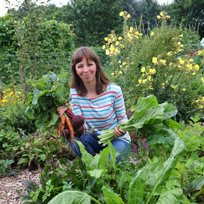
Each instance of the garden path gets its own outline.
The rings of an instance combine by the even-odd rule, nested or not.
[[[24,187],[24,181],[27,180],[31,180],[35,182],[39,185],[40,185],[40,181],[39,176],[40,170],[28,171],[30,170],[26,169],[21,172],[21,173],[11,177],[6,177],[0,178],[0,204],[20,204],[24,203],[21,200],[21,195],[27,193],[27,192]]]

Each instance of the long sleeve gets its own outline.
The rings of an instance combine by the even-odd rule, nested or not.
[[[118,124],[126,122],[128,120],[126,114],[124,102],[124,100],[121,88],[119,88],[119,90],[115,98],[114,103],[114,108],[117,118]]]

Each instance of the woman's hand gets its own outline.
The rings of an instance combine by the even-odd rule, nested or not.
[[[122,136],[127,132],[121,129],[117,129],[119,128],[117,127],[115,128],[114,129],[114,135],[117,139],[118,138]]]
[[[61,106],[57,108],[57,112],[60,117],[61,118],[63,114],[64,114],[67,109],[67,107]]]

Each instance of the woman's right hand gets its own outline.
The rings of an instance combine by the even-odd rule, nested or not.
[[[57,108],[57,112],[60,117],[61,118],[63,114],[64,114],[67,109],[67,107],[61,106]]]

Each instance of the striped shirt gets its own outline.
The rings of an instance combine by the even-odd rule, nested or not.
[[[121,89],[118,85],[114,84],[109,84],[104,92],[101,94],[96,98],[88,99],[90,98],[84,97],[79,96],[76,90],[76,89],[71,88],[70,90],[70,94],[72,99],[70,102],[72,109],[72,110],[75,115],[83,115],[85,121],[86,129],[89,130],[93,128],[94,128],[93,133],[96,135],[100,135],[102,130],[113,129],[119,124],[128,120],[126,115],[124,102],[123,95]],[[125,132],[127,133],[119,138],[120,139],[121,139],[127,142],[131,142],[131,139],[128,132]]]

